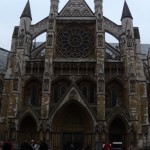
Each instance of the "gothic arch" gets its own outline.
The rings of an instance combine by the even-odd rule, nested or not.
[[[108,119],[107,124],[107,131],[109,131],[109,128],[112,122],[116,119],[120,119],[124,124],[127,130],[129,129],[129,122],[128,124],[129,120],[128,119],[120,114],[120,112],[116,112],[118,113],[112,114],[112,116]]]
[[[115,38],[119,41],[119,36],[114,33],[113,31],[106,29],[105,28],[105,33],[107,33],[114,37]]]
[[[110,83],[111,82],[115,81],[119,84],[124,87],[124,83],[120,78],[116,77],[112,77],[107,80],[106,81],[106,85]]]
[[[35,76],[32,76],[25,81],[25,86],[30,83],[30,82],[35,81],[41,84],[42,84],[42,80],[39,78]]]
[[[105,32],[106,32],[110,34],[115,37],[115,38],[119,40],[120,35],[122,31],[122,26],[116,24],[110,20],[108,18],[104,17],[104,28]]]
[[[18,129],[20,129],[20,126],[22,122],[23,122],[25,118],[29,117],[34,121],[36,126],[36,130],[38,130],[38,118],[33,114],[29,112],[24,112],[26,113],[23,113],[20,117],[18,121]]]
[[[80,137],[82,137],[82,141],[79,141],[86,146],[88,145],[92,145],[92,141],[90,139],[92,138],[94,130],[94,127],[96,123],[95,116],[84,106],[79,102],[73,99],[70,99],[67,103],[63,104],[64,105],[57,110],[58,111],[53,112],[51,119],[52,127],[52,132],[53,130],[51,142],[52,140],[52,147],[55,143],[55,145],[63,146],[60,144],[66,142],[71,142],[72,137],[68,135],[73,135],[73,137],[75,137],[80,139]],[[66,136],[69,136],[69,140],[69,141],[64,141],[66,140]],[[72,142],[76,142],[74,141],[72,141]],[[57,138],[57,143],[56,141]],[[62,138],[63,136],[63,140]]]
[[[94,131],[94,123],[92,118],[93,118],[86,108],[81,105],[78,101],[71,99],[73,100],[70,100],[65,104],[57,111],[52,119],[52,124],[54,131],[59,125],[60,127],[60,124],[55,122],[62,122],[65,116],[66,117],[69,110],[70,114],[74,109],[75,113],[82,115],[80,114],[84,115],[82,117],[84,118],[82,118],[86,123],[86,121],[90,123],[90,126],[92,126],[92,130],[91,128],[89,129],[88,127],[88,131],[90,132]],[[62,115],[64,116],[60,118],[60,115]],[[56,125],[57,126],[53,126],[55,123]]]
[[[37,35],[37,36],[32,39],[32,47],[30,53],[30,58],[34,59],[43,57],[39,55],[41,54],[42,55],[41,53],[44,49],[45,51],[46,43],[46,31],[45,30],[43,31]],[[35,43],[34,41],[35,39]]]
[[[81,92],[86,100],[91,104],[95,104],[96,102],[96,97],[97,85],[95,81],[89,78],[82,78],[76,81],[77,85],[81,91]]]
[[[28,105],[26,104],[31,104],[33,106],[40,107],[41,103],[42,93],[42,83],[38,80],[36,79],[38,78],[32,78],[26,82],[24,90],[24,99],[23,104]]]
[[[47,27],[48,19],[50,18],[47,17],[37,23],[31,27],[31,31],[32,39],[33,40],[38,36],[43,33],[47,31]]]
[[[52,99],[53,103],[57,103],[62,97],[65,93],[71,84],[71,81],[69,79],[65,78],[59,78],[52,81],[52,87],[51,85],[52,89],[51,87],[52,94],[50,95],[52,95]]]
[[[33,36],[32,41],[34,41],[38,36],[42,35],[42,34],[47,32],[47,29],[43,29],[42,31],[38,32]]]
[[[112,121],[108,122],[108,127],[107,125],[109,134],[109,140],[108,138],[109,143],[116,142],[122,142],[122,147],[125,148],[128,146],[128,131],[129,127],[127,122],[122,116],[118,115],[116,116],[112,119],[110,120]]]
[[[17,135],[18,143],[21,144],[24,140],[31,139],[36,139],[36,133],[38,129],[38,122],[37,118],[33,115],[30,113],[28,112],[24,114],[20,117],[18,124],[18,127],[19,131]]]
[[[119,80],[115,80],[111,79],[110,81],[109,79],[109,83],[107,80],[106,85],[106,99],[105,103],[106,105],[106,109],[112,109],[116,107],[117,106],[124,107],[125,105],[125,100],[124,96],[123,96],[125,92],[124,89],[124,85]]]

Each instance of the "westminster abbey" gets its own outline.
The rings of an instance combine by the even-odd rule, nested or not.
[[[21,15],[19,25],[14,27],[14,31],[12,37],[12,43],[10,52],[1,49],[0,54],[8,54],[7,59],[1,56],[5,61],[4,65],[0,65],[0,140],[10,139],[16,148],[25,140],[35,139],[45,139],[49,146],[49,150],[63,150],[66,143],[76,145],[81,149],[88,147],[93,150],[100,150],[103,143],[122,142],[122,147],[127,148],[131,146],[137,149],[141,149],[150,146],[149,106],[150,94],[150,55],[150,51],[144,55],[141,48],[146,47],[140,43],[140,35],[139,28],[133,26],[133,17],[125,0],[121,16],[121,24],[118,25],[104,16],[103,15],[103,0],[94,0],[95,10],[93,12],[84,0],[69,0],[62,10],[58,13],[59,0],[50,0],[50,12],[48,16],[35,24],[32,24],[32,15],[29,0],[28,0],[24,9]],[[110,43],[106,42],[106,34],[113,36],[119,43]],[[45,33],[46,40],[43,42],[36,42],[36,38]]]

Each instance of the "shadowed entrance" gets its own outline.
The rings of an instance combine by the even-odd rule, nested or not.
[[[109,143],[118,142],[122,142],[122,146],[124,149],[127,145],[127,130],[125,125],[123,121],[121,120],[123,119],[117,118],[115,119],[114,119],[110,125],[109,130]]]
[[[72,145],[79,149],[80,149],[89,145],[92,145],[92,139],[93,125],[93,121],[90,115],[86,109],[77,102],[75,101],[71,101],[71,103],[66,104],[62,109],[58,111],[53,120],[52,126],[53,130],[52,137],[52,145],[54,149],[61,148],[66,148],[66,149]]]
[[[37,128],[35,120],[29,115],[24,118],[23,119],[20,124],[20,129],[18,135],[18,142],[21,143],[25,140],[29,140],[30,141],[31,139],[35,139],[36,137],[36,132]]]

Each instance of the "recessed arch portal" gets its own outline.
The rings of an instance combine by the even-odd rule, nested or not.
[[[83,107],[80,103],[75,100],[69,100],[71,101],[67,103],[59,110],[58,110],[54,117],[52,121],[52,128],[53,132],[52,139],[52,145],[56,144],[56,138],[60,140],[57,140],[57,146],[64,146],[65,143],[70,143],[79,144],[80,146],[87,145],[92,145],[92,141],[91,140],[94,129],[94,124],[93,119],[90,113],[88,113],[87,109]]]
[[[36,139],[37,123],[35,119],[29,114],[28,114],[24,116],[25,117],[21,119],[19,123],[19,127],[18,138],[18,143],[21,143],[26,140]]]
[[[108,128],[109,132],[109,143],[118,142],[122,142],[122,148],[126,148],[128,143],[127,137],[128,137],[127,129],[127,125],[126,125],[124,120],[120,117],[117,117],[113,119],[109,125],[109,130]]]

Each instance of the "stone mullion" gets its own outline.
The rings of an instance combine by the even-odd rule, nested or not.
[[[105,118],[105,82],[104,65],[105,54],[104,47],[105,35],[103,29],[103,17],[100,15],[97,16],[96,27],[97,31],[96,44],[97,60],[97,73],[96,71],[97,77],[97,114],[98,120],[104,120]]]
[[[54,18],[49,18],[50,21],[48,23],[48,27],[46,43],[45,54],[45,68],[43,78],[43,87],[42,94],[41,111],[41,116],[44,118],[48,118],[49,110],[50,99],[51,91],[51,81],[53,73],[52,70],[53,72],[52,65],[53,59],[54,43],[55,24],[55,22],[56,22]]]

